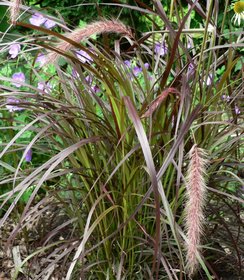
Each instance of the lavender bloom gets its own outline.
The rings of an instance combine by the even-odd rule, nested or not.
[[[230,96],[226,95],[222,95],[222,99],[227,102],[230,102]]]
[[[234,111],[235,109],[235,114],[238,115],[241,113],[241,112],[238,106],[236,105],[235,104],[235,108]]]
[[[93,76],[89,75],[85,77],[86,82],[91,86],[92,87],[90,87],[93,92],[96,93],[100,91],[100,89],[96,84],[92,86],[91,85],[93,81],[92,82],[92,77]]]
[[[45,64],[47,59],[45,55],[41,53],[39,53],[36,60],[36,63],[39,63],[40,68],[41,67]]]
[[[32,25],[39,26],[41,26],[46,20],[45,16],[44,18],[42,14],[38,13],[34,13],[30,18],[29,21]]]
[[[40,91],[41,89],[40,94],[42,94],[41,90],[42,91],[45,93],[49,93],[51,89],[51,87],[50,83],[40,82],[39,82],[37,87]]]
[[[92,82],[92,77],[89,75],[85,77],[86,82],[90,85]]]
[[[82,50],[78,50],[80,51],[76,51],[76,54],[79,60],[84,63],[86,62],[91,63],[92,60],[93,62],[93,60],[89,54]]]
[[[193,63],[189,63],[187,70],[187,75],[188,79],[194,78],[193,77],[195,73],[195,69],[196,71],[195,66]]]
[[[6,108],[7,108],[9,112],[19,111],[24,110],[23,108],[16,106],[18,105],[12,105],[7,103],[11,103],[18,104],[20,101],[17,99],[13,98],[9,98],[8,97],[7,102]]]
[[[20,86],[21,88],[21,83],[24,83],[25,81],[25,77],[24,73],[20,72],[16,73],[15,73],[12,75],[12,79],[17,82],[19,83],[16,83],[12,82],[13,85],[19,88]]]
[[[44,23],[44,25],[47,29],[51,29],[56,26],[56,24],[53,20],[47,19],[46,20]]]
[[[155,43],[155,47],[154,49],[155,53],[159,55],[160,56],[165,56],[167,54],[168,50],[168,49],[165,43],[159,44],[161,43]]]
[[[71,75],[76,79],[80,77],[79,73],[73,68],[72,71]]]
[[[10,46],[9,53],[11,58],[15,58],[17,57],[19,53],[21,48],[20,44],[16,43],[17,44],[13,44]]]
[[[144,66],[147,71],[149,68],[149,63],[145,63]]]
[[[195,71],[195,67],[193,63],[190,63],[188,66],[188,72],[194,72]]]
[[[209,74],[207,78],[206,85],[208,86],[212,84],[213,79],[213,75],[211,74]]]
[[[132,73],[136,76],[137,76],[143,71],[141,67],[135,66],[132,71],[134,72]],[[144,66],[146,70],[149,68],[149,63],[145,63]]]
[[[32,151],[30,148],[27,152],[27,154],[25,156],[25,161],[27,162],[31,162],[32,158]]]
[[[125,60],[124,63],[126,66],[131,67],[131,61],[129,60]]]
[[[187,49],[191,49],[192,47],[191,43],[189,41],[187,44]]]
[[[44,25],[47,29],[49,29],[53,28],[56,24],[54,21],[46,18],[41,14],[40,13],[36,13],[32,15],[29,20],[31,24],[35,25],[36,26],[41,26],[43,23]]]
[[[137,76],[142,72],[142,68],[137,66],[136,65],[133,69],[133,73],[136,77]]]
[[[91,90],[95,93],[99,92],[100,90],[100,88],[96,85],[95,85],[91,87]]]

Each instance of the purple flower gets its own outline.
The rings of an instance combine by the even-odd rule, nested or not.
[[[19,53],[21,48],[20,44],[16,43],[17,44],[13,44],[10,46],[9,53],[11,58],[15,58],[17,57]]]
[[[159,44],[161,43],[156,42],[158,43],[155,43],[155,47],[154,49],[155,53],[161,56],[165,56],[167,54],[168,50],[168,49],[165,43]]]
[[[90,85],[92,82],[92,77],[89,75],[88,74],[85,78],[86,82]]]
[[[92,81],[93,83],[92,77],[93,76],[89,75],[85,77],[85,79],[88,84],[93,92],[96,93],[100,91],[100,89],[96,84],[92,86]]]
[[[79,73],[73,68],[72,71],[71,75],[75,78],[76,78],[76,79],[80,77]]]
[[[238,106],[236,104],[235,106],[235,110],[234,108],[235,112],[236,116],[237,115],[241,113],[241,112]]]
[[[25,109],[20,107],[16,106],[18,105],[13,105],[10,103],[17,104],[20,102],[18,99],[13,98],[9,98],[8,97],[7,102],[6,108],[7,108],[9,112],[20,111]]]
[[[191,42],[188,42],[187,45],[187,49],[191,49],[192,47],[192,46]]]
[[[95,93],[99,92],[100,90],[100,88],[96,85],[92,86],[91,87],[92,91]]]
[[[90,86],[91,86],[91,90],[95,93],[99,92],[100,90],[100,88],[95,84],[96,85],[91,85],[93,81],[92,82],[92,78],[89,74],[85,79]]]
[[[17,73],[15,73],[12,75],[12,79],[18,83],[16,83],[12,82],[13,85],[19,88],[19,87],[23,86],[20,84],[25,82],[25,77],[24,73],[20,72]]]
[[[230,102],[230,96],[226,95],[222,95],[222,99],[227,102]]]
[[[46,19],[42,14],[38,13],[34,13],[30,18],[29,21],[32,25],[39,26],[41,26],[46,20]]]
[[[189,63],[188,68],[189,73],[190,72],[194,72],[195,71],[195,67],[193,63]]]
[[[27,162],[31,162],[32,158],[32,151],[30,148],[27,152],[27,154],[25,156],[25,161]]]
[[[82,50],[78,50],[80,51],[76,51],[76,54],[79,60],[84,63],[86,62],[91,63],[92,60],[93,62],[93,60],[89,54]]]
[[[137,76],[142,72],[142,68],[137,66],[136,65],[133,69],[133,73],[136,77]]]
[[[193,63],[189,63],[187,70],[187,75],[189,79],[191,79],[195,73],[195,65]]]
[[[145,63],[144,66],[147,71],[149,68],[149,63]]]
[[[49,93],[51,89],[51,87],[50,83],[40,82],[39,82],[37,87],[40,91],[40,94],[43,94],[43,92],[45,93]]]
[[[35,25],[36,26],[41,26],[43,23],[44,25],[47,29],[49,29],[53,28],[56,24],[54,21],[46,18],[41,14],[40,13],[36,13],[32,15],[29,20],[31,24]]]
[[[47,29],[51,29],[56,26],[56,24],[53,20],[47,19],[46,20],[44,23],[44,25]]]
[[[36,63],[39,63],[40,68],[41,67],[45,64],[47,59],[45,55],[41,53],[39,53],[36,59]]]
[[[212,84],[213,79],[213,75],[211,74],[209,74],[207,78],[206,85],[208,86]]]
[[[131,67],[131,61],[129,60],[125,60],[124,63],[126,66]]]

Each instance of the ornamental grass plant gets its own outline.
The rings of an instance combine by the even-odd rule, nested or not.
[[[140,13],[147,22],[149,29],[138,38],[132,27],[127,26],[118,19],[98,18],[84,26],[73,28],[67,25],[61,15],[57,18],[38,7],[18,6],[21,12],[13,17],[13,3],[20,5],[20,1],[0,1],[1,5],[10,8],[11,20],[16,25],[1,33],[0,52],[0,122],[1,126],[0,147],[0,226],[2,237],[0,249],[12,262],[12,269],[7,269],[3,257],[0,269],[11,279],[149,279],[220,279],[228,275],[234,279],[241,279],[243,259],[243,148],[241,141],[243,134],[243,116],[242,112],[243,90],[243,35],[241,29],[232,21],[233,11],[223,7],[219,1],[206,1],[206,5],[195,1],[169,1],[165,4],[157,0],[148,5],[135,1],[134,5],[101,3],[100,12],[103,6],[117,7],[119,16],[121,9]],[[223,1],[228,7],[230,1]]]

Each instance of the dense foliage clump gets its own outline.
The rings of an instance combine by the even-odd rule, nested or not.
[[[139,1],[115,1],[106,4],[101,1],[45,1],[2,1],[0,7],[2,14],[0,56],[0,189],[0,261],[0,278],[23,279],[126,279],[211,279],[242,279],[244,233],[243,235],[243,147],[241,142],[243,135],[243,2],[215,1]]]

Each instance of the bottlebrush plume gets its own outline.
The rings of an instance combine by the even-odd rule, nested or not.
[[[82,28],[78,28],[73,31],[73,32],[66,34],[64,34],[64,36],[78,43],[85,40],[86,39],[95,34],[107,33],[111,32],[123,34],[127,35],[132,38],[132,34],[129,28],[128,28],[123,24],[119,21],[115,20],[102,20],[89,24]],[[69,43],[65,41],[60,43],[55,47],[62,52],[65,52],[71,49],[72,45],[72,44]],[[48,54],[46,64],[50,63],[54,63],[58,58],[61,55],[53,51]]]
[[[206,152],[202,149],[197,147],[195,144],[189,152],[189,158],[190,160],[187,173],[186,196],[186,206],[185,213],[187,237],[186,247],[187,251],[187,264],[186,268],[189,275],[193,275],[198,267],[198,263],[197,256],[199,253],[200,240],[202,233],[204,219],[204,215],[203,210],[205,202],[206,194],[206,184],[205,180],[206,174],[206,167],[207,163],[206,156]]]
[[[11,0],[12,5],[10,7],[10,19],[11,23],[15,25],[16,23],[17,17],[18,19],[20,8],[21,3],[22,5],[21,0]]]

